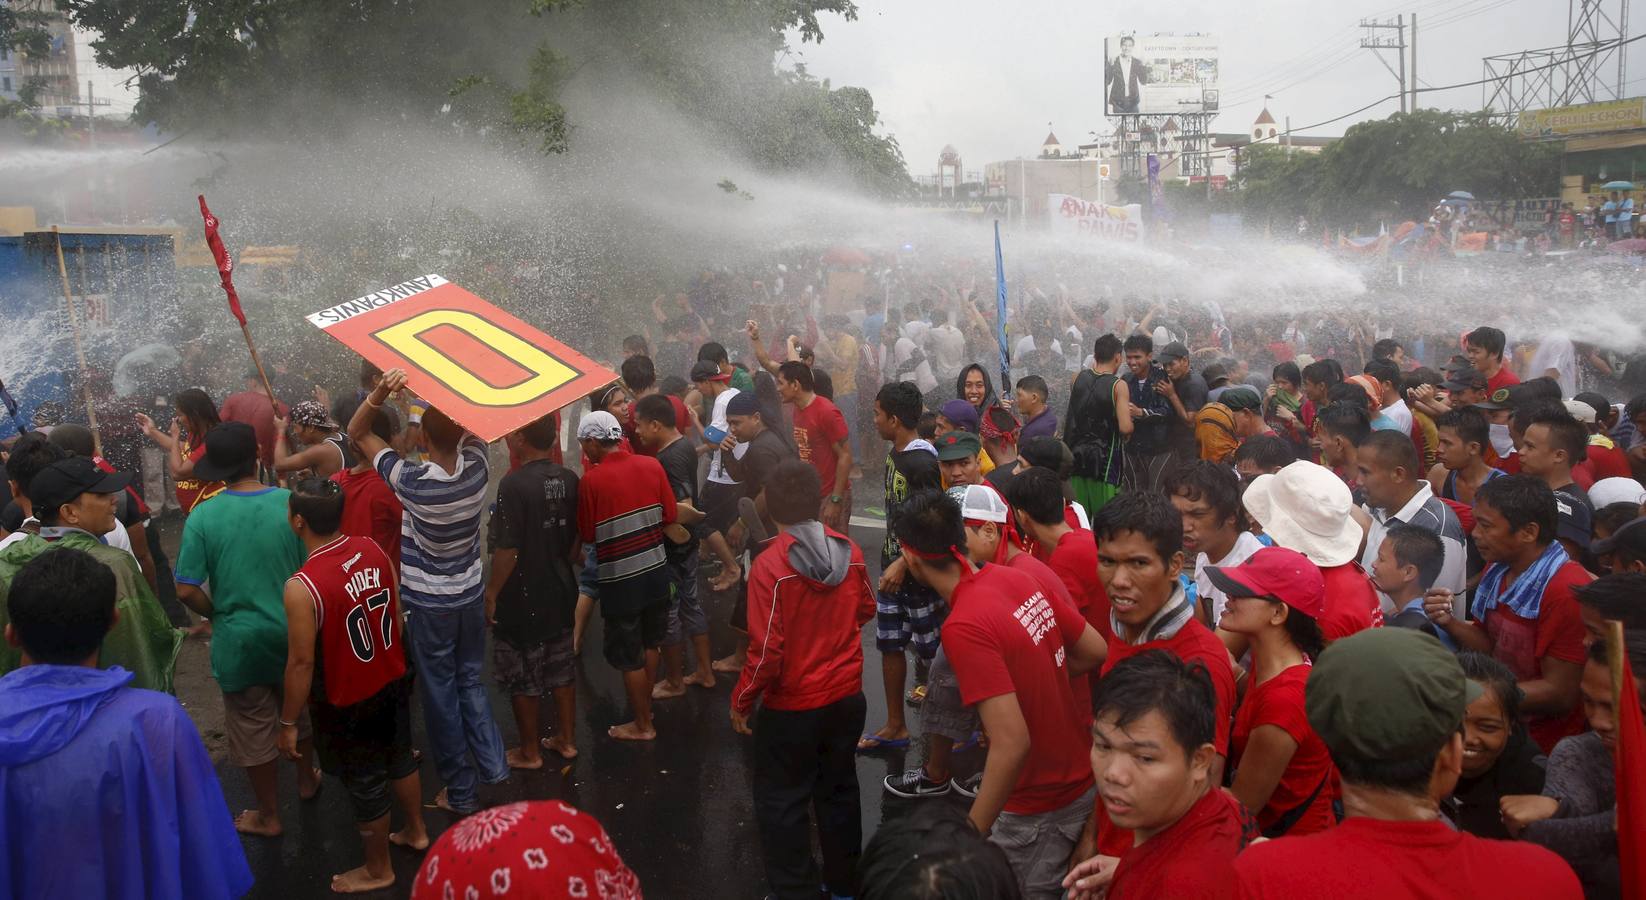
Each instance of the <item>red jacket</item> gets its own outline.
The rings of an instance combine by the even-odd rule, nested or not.
[[[875,614],[875,599],[860,549],[843,535],[823,527],[823,539],[829,543],[836,562],[833,572],[821,579],[798,571],[791,556],[799,544],[794,529],[782,534],[753,562],[748,581],[747,621],[749,636],[747,659],[731,697],[733,709],[746,716],[761,697],[766,708],[806,711],[826,706],[861,691],[863,658],[861,629]]]

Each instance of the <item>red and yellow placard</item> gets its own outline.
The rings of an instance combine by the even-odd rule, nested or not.
[[[408,372],[408,388],[486,441],[492,441],[563,406],[619,377],[562,343],[436,274],[421,276],[311,314],[308,320],[382,369],[403,368]]]

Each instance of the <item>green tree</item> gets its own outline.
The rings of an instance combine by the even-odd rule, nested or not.
[[[904,193],[912,186],[895,139],[875,133],[880,121],[867,91],[838,87],[776,64],[792,29],[803,42],[823,40],[820,16],[856,17],[852,0],[219,0],[34,0],[50,4],[99,37],[92,43],[102,63],[139,72],[137,120],[211,136],[262,135],[298,142],[348,133],[364,114],[421,128],[437,123],[491,135],[512,134],[548,153],[565,151],[574,126],[559,98],[572,78],[609,79],[621,86],[637,74],[643,87],[773,172],[835,167],[865,189],[880,194]],[[33,40],[32,24],[0,3],[0,46]]]
[[[1240,204],[1249,221],[1280,227],[1299,215],[1335,229],[1375,229],[1380,222],[1425,218],[1436,203],[1451,191],[1465,190],[1484,200],[1553,196],[1559,188],[1559,145],[1523,142],[1514,130],[1495,123],[1485,114],[1422,109],[1353,125],[1342,138],[1317,155],[1264,144],[1241,149],[1239,177]]]

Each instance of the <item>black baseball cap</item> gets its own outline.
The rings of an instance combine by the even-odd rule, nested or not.
[[[1260,411],[1262,406],[1262,400],[1255,389],[1248,386],[1238,386],[1229,388],[1219,395],[1218,401],[1232,411],[1246,410],[1251,411]]]
[[[1512,410],[1516,408],[1517,403],[1525,402],[1526,398],[1521,385],[1511,385],[1511,386],[1499,388],[1491,393],[1485,401],[1475,404],[1476,408],[1487,410]]]
[[[130,474],[104,472],[88,457],[72,456],[56,462],[37,473],[31,482],[27,494],[30,501],[36,508],[55,510],[65,504],[72,503],[85,493],[114,493],[124,490],[132,480]]]
[[[1488,379],[1486,375],[1473,367],[1466,367],[1450,371],[1442,385],[1447,391],[1469,390],[1484,390],[1488,385]]]
[[[1625,549],[1634,557],[1646,559],[1646,517],[1638,517],[1622,525],[1608,537],[1594,541],[1590,546],[1591,553],[1597,556],[1609,555],[1620,549]]]
[[[1164,346],[1158,353],[1159,358],[1163,360],[1186,358],[1190,357],[1190,352],[1186,346],[1181,342],[1177,341],[1172,341]]]
[[[708,381],[730,381],[730,376],[721,372],[717,363],[707,360],[698,360],[692,367],[690,371],[690,381],[694,383]]]
[[[205,436],[205,454],[194,464],[194,474],[197,479],[205,481],[226,481],[240,475],[260,453],[255,431],[248,423],[230,421],[222,423],[210,429]]]

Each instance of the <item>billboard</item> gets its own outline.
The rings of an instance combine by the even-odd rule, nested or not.
[[[1531,140],[1563,138],[1567,136],[1633,130],[1646,128],[1646,98],[1627,99],[1545,109],[1521,111],[1518,117],[1517,127],[1521,138]]]
[[[1105,39],[1104,113],[1108,116],[1137,114],[1154,115],[1172,115],[1190,112],[1215,111],[1218,88],[1218,50],[1216,38],[1208,35],[1158,35],[1115,35]]]
[[[1053,193],[1047,195],[1047,211],[1052,231],[1061,234],[1078,235],[1099,240],[1137,243],[1143,240],[1144,230],[1140,204],[1117,206],[1088,201],[1072,195]]]
[[[401,368],[408,372],[408,388],[488,443],[573,401],[618,377],[558,341],[438,275],[430,273],[314,313],[307,320],[382,369]]]

